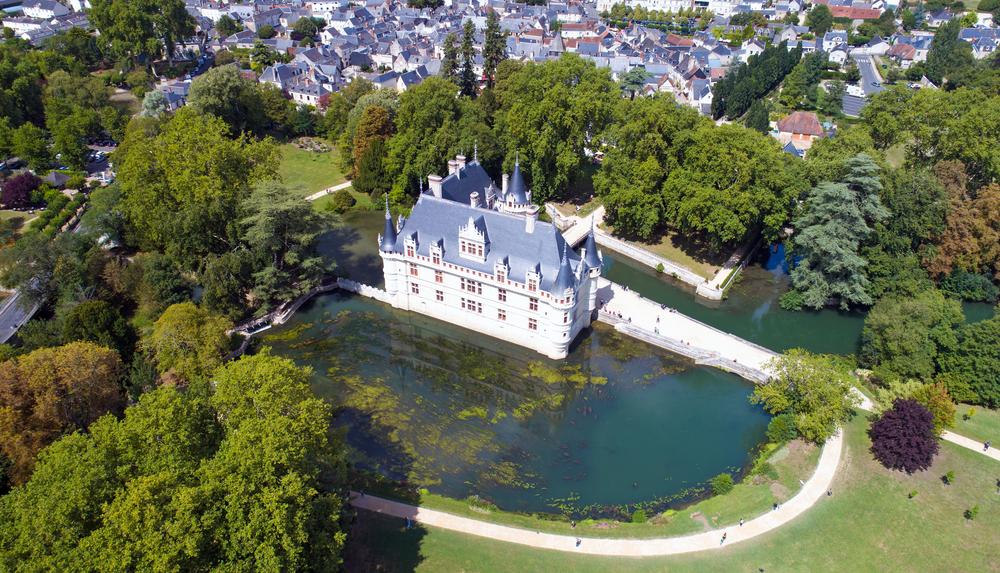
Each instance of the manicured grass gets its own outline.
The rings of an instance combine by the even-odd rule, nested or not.
[[[714,551],[668,557],[636,559],[595,557],[529,548],[432,528],[418,527],[404,531],[403,521],[361,512],[349,543],[347,571],[483,572],[490,573],[531,571],[562,572],[701,572],[764,571],[799,572],[828,571],[997,571],[1000,551],[1000,499],[996,482],[1000,475],[1000,463],[949,443],[942,443],[939,455],[931,469],[911,476],[886,470],[870,458],[866,418],[859,416],[846,427],[846,449],[833,485],[833,496],[822,500],[792,523],[755,539]],[[980,513],[974,521],[964,520],[963,511],[978,504]],[[957,474],[955,484],[945,486],[939,477],[951,469]],[[911,490],[918,493],[912,500],[906,496]]]
[[[626,538],[644,538],[665,537],[699,532],[727,524],[736,524],[740,518],[748,519],[769,511],[775,502],[782,503],[794,495],[801,487],[800,481],[808,478],[814,472],[821,448],[798,441],[781,447],[771,446],[772,450],[768,458],[777,475],[776,479],[760,476],[751,476],[738,483],[731,492],[721,496],[711,497],[678,511],[670,511],[654,516],[645,523],[627,523],[610,520],[584,520],[577,522],[575,529],[568,521],[543,519],[532,516],[470,506],[468,502],[426,493],[420,496],[420,505],[454,514],[530,530],[589,537]]]
[[[711,279],[720,268],[728,255],[717,255],[710,257],[696,252],[696,247],[675,233],[668,232],[649,241],[626,240],[621,237],[617,237],[639,248],[644,249],[687,268],[704,278]],[[614,235],[614,230],[609,225],[604,228]]]
[[[956,409],[955,426],[951,429],[956,433],[980,441],[991,441],[994,447],[1000,447],[1000,410],[993,410],[979,406],[974,407],[967,404],[959,404]],[[963,415],[967,414],[972,407],[976,413],[967,420],[963,419]]]
[[[318,153],[297,148],[291,143],[280,145],[282,157],[278,170],[282,181],[294,192],[304,197],[335,185],[343,183],[346,179],[337,165],[338,151],[331,146],[331,151],[324,153]]]
[[[347,191],[355,198],[356,202],[353,210],[370,210],[374,208],[370,197],[366,194],[358,192],[348,187]],[[327,194],[312,202],[313,208],[319,211],[326,210],[328,206],[332,203],[333,198],[333,194]]]

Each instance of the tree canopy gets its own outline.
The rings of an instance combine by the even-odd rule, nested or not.
[[[89,15],[90,20],[100,31],[100,40],[105,43],[110,51],[118,57],[133,58],[157,58],[164,55],[171,57],[177,43],[193,35],[195,30],[195,19],[187,12],[183,0],[92,0]]]
[[[155,360],[160,373],[170,372],[185,381],[191,382],[203,378],[221,364],[225,354],[229,349],[229,338],[226,332],[233,326],[227,319],[209,312],[190,302],[185,302],[169,306],[154,324],[151,333],[143,342],[144,347],[149,351]]]
[[[883,413],[870,427],[869,434],[872,443],[871,450],[874,456],[887,468],[900,470],[911,473],[929,468],[938,450],[937,438],[934,433],[933,415],[922,405],[913,399],[900,399],[895,402],[892,408]]]

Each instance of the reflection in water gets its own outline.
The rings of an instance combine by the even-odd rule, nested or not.
[[[600,325],[580,340],[566,361],[553,361],[503,342],[359,298],[334,293],[308,305],[287,325],[270,333],[264,341],[278,353],[314,367],[314,389],[337,406],[336,424],[346,428],[355,465],[453,497],[481,496],[509,510],[562,511],[604,516],[627,504],[678,502],[719,472],[737,471],[749,461],[750,452],[762,441],[768,417],[746,400],[753,386],[730,374],[693,365],[683,359],[628,338]]]

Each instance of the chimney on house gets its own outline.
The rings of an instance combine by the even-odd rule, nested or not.
[[[474,207],[478,207],[479,205],[479,193],[477,192],[471,192],[470,195],[470,206]]]
[[[509,176],[507,173],[502,173],[502,180],[501,195],[505,197],[507,193]]]
[[[531,206],[525,213],[525,232],[529,234],[533,234],[535,227],[535,223],[538,217],[538,206]]]
[[[464,169],[466,165],[466,158],[465,156],[460,154],[461,155],[456,155],[455,161],[456,161],[458,170]]]
[[[428,176],[428,185],[431,191],[435,197],[440,198],[442,197],[442,177],[437,175],[432,174]]]
[[[449,160],[448,163],[448,171],[449,175],[456,173],[457,170],[459,165],[457,160]]]

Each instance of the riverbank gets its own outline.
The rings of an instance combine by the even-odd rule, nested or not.
[[[496,573],[529,571],[568,572],[688,572],[709,573],[765,569],[784,572],[843,571],[985,571],[995,570],[995,555],[1000,553],[1000,507],[995,484],[996,462],[948,443],[942,443],[941,452],[930,470],[909,476],[885,469],[870,457],[865,416],[858,416],[845,426],[845,451],[832,486],[833,495],[782,528],[754,540],[713,551],[679,556],[629,559],[574,555],[570,553],[535,549],[420,525],[405,530],[403,520],[362,512],[350,538],[346,563],[349,570],[363,558],[364,569],[397,572],[435,573],[439,572]],[[975,521],[966,521],[961,512],[976,504],[981,510]],[[959,479],[952,485],[942,484],[939,476],[953,469]],[[912,499],[907,496],[912,490],[918,493]],[[934,541],[948,538],[948,543]]]

